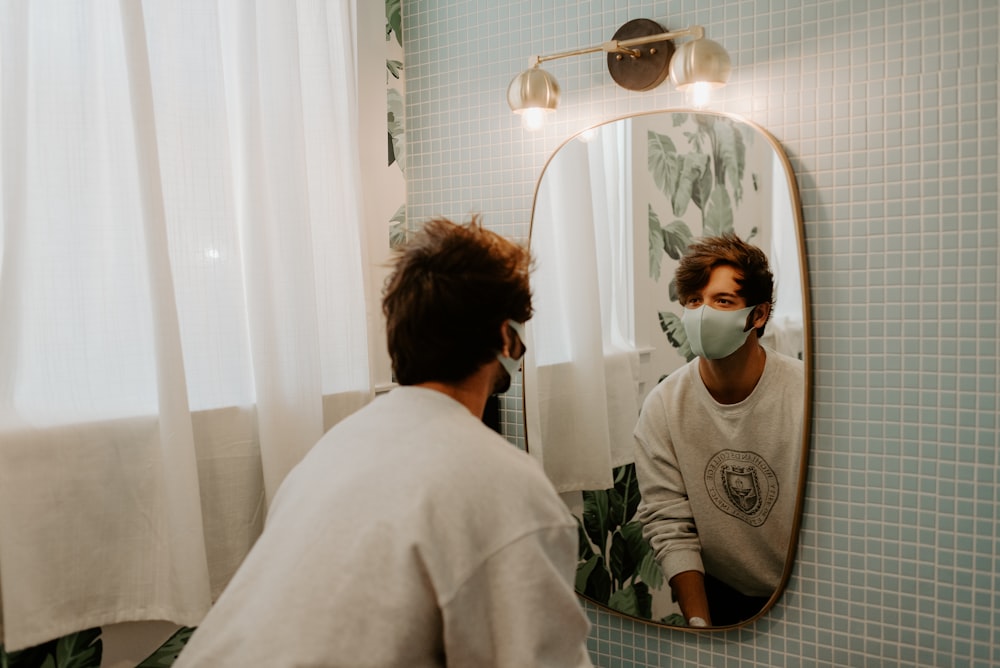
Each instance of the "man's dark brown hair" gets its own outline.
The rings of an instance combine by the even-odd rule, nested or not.
[[[700,291],[708,284],[712,270],[719,265],[729,265],[736,269],[739,275],[736,279],[739,286],[738,294],[746,300],[747,307],[768,303],[772,312],[774,305],[774,282],[766,254],[759,248],[744,241],[731,232],[720,236],[706,237],[689,245],[675,273],[676,287],[680,303],[684,305],[694,295]],[[763,326],[757,329],[758,338],[764,334]]]
[[[481,226],[479,216],[473,216],[469,223],[460,225],[443,218],[430,219],[395,255],[393,272],[385,283],[382,306],[386,318],[388,346],[396,381],[402,385],[411,385],[429,381],[452,382],[464,379],[495,357],[502,348],[501,325],[508,319],[525,323],[532,315],[530,276],[533,261],[527,249]]]

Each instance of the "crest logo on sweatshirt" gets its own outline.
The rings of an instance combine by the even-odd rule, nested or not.
[[[720,510],[755,527],[761,526],[766,520],[778,497],[778,481],[772,469],[764,459],[755,453],[748,451],[723,450],[710,459],[705,470],[705,482],[709,496]]]

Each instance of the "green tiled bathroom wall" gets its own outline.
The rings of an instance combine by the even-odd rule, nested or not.
[[[673,29],[698,24],[731,52],[733,77],[711,108],[741,115],[765,127],[782,143],[796,172],[802,197],[812,302],[815,397],[807,499],[796,567],[784,597],[765,619],[740,631],[699,635],[662,629],[587,608],[594,625],[589,645],[598,666],[1000,666],[1000,593],[998,413],[998,14],[997,0],[668,0],[403,0],[407,93],[407,202],[410,224],[439,214],[461,219],[482,212],[485,224],[512,238],[527,239],[534,186],[548,156],[567,136],[590,125],[634,112],[682,107],[685,100],[667,84],[647,93],[626,92],[610,81],[602,53],[547,62],[564,93],[555,120],[538,133],[523,131],[504,101],[507,83],[537,55],[602,43],[625,21],[645,16]],[[523,421],[516,397],[502,407],[509,434],[523,441]]]

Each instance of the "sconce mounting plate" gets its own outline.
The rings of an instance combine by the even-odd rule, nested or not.
[[[607,57],[608,69],[611,77],[617,84],[629,90],[644,91],[652,89],[660,85],[667,77],[671,58],[675,50],[674,44],[670,39],[629,48],[641,53],[637,56],[618,53],[608,53]],[[655,21],[648,19],[634,19],[625,23],[617,30],[612,39],[621,41],[660,34],[667,31]]]

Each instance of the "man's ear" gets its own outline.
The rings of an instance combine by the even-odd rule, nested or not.
[[[748,326],[744,331],[748,331],[751,327],[756,330],[765,325],[769,318],[771,307],[770,303],[763,303],[756,306],[750,314],[748,322]]]
[[[506,321],[505,321],[500,324],[501,332],[501,339],[502,343],[501,354],[507,357],[512,357],[514,346],[514,335]]]
[[[759,329],[765,325],[771,312],[771,304],[757,304],[747,317],[747,322],[743,329],[744,333],[753,329]]]

